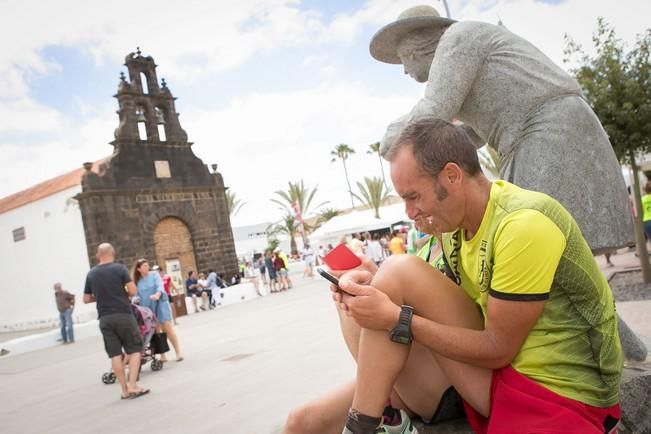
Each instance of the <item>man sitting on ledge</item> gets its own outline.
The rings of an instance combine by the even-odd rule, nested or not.
[[[562,432],[601,433],[613,431],[620,416],[619,397],[622,357],[613,297],[609,287],[574,219],[559,203],[545,194],[524,190],[504,181],[490,182],[481,171],[474,145],[462,129],[442,120],[417,120],[407,126],[385,156],[391,165],[391,176],[396,190],[405,201],[408,216],[413,220],[432,219],[434,232],[441,233],[447,276],[412,254],[392,256],[378,269],[367,259],[360,268],[342,274],[339,286],[353,296],[332,293],[338,306],[344,338],[357,364],[357,379],[290,413],[284,433],[304,433],[417,433],[409,418],[418,415],[426,422],[442,420],[460,394],[472,429],[481,433]]]

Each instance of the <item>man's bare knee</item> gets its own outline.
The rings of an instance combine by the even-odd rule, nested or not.
[[[298,434],[304,432],[306,432],[304,426],[307,422],[307,414],[304,409],[304,407],[300,407],[302,408],[295,409],[290,412],[287,418],[283,434]]]
[[[308,404],[297,408],[291,411],[287,418],[283,434],[310,434],[319,432],[318,420],[310,409],[310,405]]]
[[[403,292],[406,288],[407,278],[414,268],[426,265],[422,259],[412,255],[402,254],[400,255],[392,255],[383,262],[373,278],[372,285],[379,290],[385,293],[397,304],[402,304],[403,300]]]

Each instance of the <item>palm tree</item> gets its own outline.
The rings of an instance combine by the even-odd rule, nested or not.
[[[281,221],[275,224],[271,224],[267,229],[267,233],[269,238],[274,238],[275,234],[283,233],[288,234],[290,238],[290,248],[292,255],[296,255],[298,252],[297,246],[295,238],[297,232],[296,221],[295,217],[289,212],[284,215]]]
[[[235,193],[230,190],[226,190],[225,194],[227,206],[229,211],[229,215],[232,217],[236,215],[246,203],[237,198]]]
[[[379,209],[388,197],[391,191],[380,178],[376,177],[370,178],[364,176],[364,184],[357,182],[357,183],[361,196],[355,195],[360,201],[367,205],[375,211],[375,218],[380,218]]]
[[[494,176],[496,178],[500,178],[500,172],[502,164],[501,158],[498,152],[491,147],[486,145],[478,150],[478,154],[481,166]]]
[[[319,211],[319,216],[318,220],[321,224],[326,222],[333,218],[342,214],[342,210],[341,210],[334,208],[326,208]]]
[[[348,190],[351,200],[351,207],[354,208],[353,193],[350,184],[346,165],[346,161],[350,155],[355,153],[355,150],[350,147],[346,144],[342,143],[334,148],[331,152],[332,158],[331,162],[335,162],[337,159],[341,159],[344,168]]]
[[[376,142],[369,145],[369,150],[367,150],[367,154],[376,154],[378,157],[380,165],[382,178],[384,184],[388,187],[387,183],[386,182],[385,175],[383,170],[383,166],[382,159],[380,152],[380,142]]]
[[[300,224],[305,217],[310,213],[313,200],[319,186],[312,188],[305,185],[304,180],[296,182],[288,182],[288,191],[279,190],[274,193],[280,198],[272,198],[271,201],[281,206],[284,211],[289,214],[296,212],[300,213],[301,217],[301,222],[296,222]],[[302,233],[304,243],[307,243],[307,235],[313,228],[305,224]],[[324,202],[314,206],[319,207],[324,205],[329,202]]]

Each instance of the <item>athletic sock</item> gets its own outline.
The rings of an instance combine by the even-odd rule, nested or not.
[[[375,434],[377,428],[381,425],[382,417],[374,417],[365,415],[352,408],[349,411],[345,427],[353,434]]]

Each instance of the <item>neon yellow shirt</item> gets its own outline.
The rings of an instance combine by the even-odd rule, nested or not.
[[[404,240],[398,236],[397,236],[395,237],[394,237],[390,240],[389,249],[392,255],[400,254],[404,254],[405,252],[405,247]]]
[[[419,257],[430,264],[432,266],[440,270],[443,266],[443,261],[441,253],[434,255],[431,254],[433,249],[438,245],[438,239],[434,236],[430,234],[430,238],[425,245],[424,244],[416,254]]]
[[[622,365],[622,352],[618,335],[614,303],[611,291],[575,221],[559,203],[546,195],[521,189],[504,181],[495,181],[492,186],[488,205],[477,233],[469,241],[462,230],[443,235],[443,248],[451,269],[465,291],[478,304],[486,318],[487,305],[491,297],[513,301],[546,300],[544,310],[511,364],[513,368],[545,387],[560,395],[599,407],[606,407],[617,404]]]
[[[651,194],[644,194],[641,199],[643,215],[643,221],[645,222],[651,220]]]
[[[286,254],[283,252],[278,252],[278,258],[279,256],[282,260],[284,265],[284,268],[281,270],[288,270],[289,264],[288,258]]]

